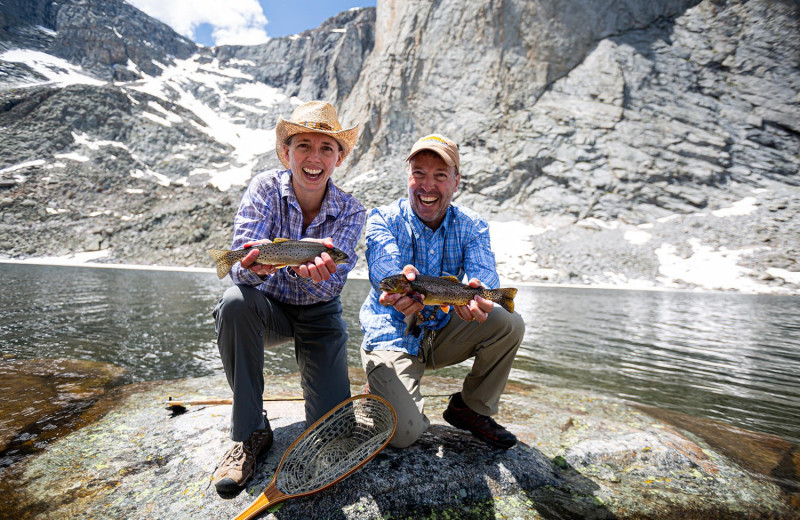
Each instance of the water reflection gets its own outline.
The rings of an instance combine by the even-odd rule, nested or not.
[[[205,274],[18,265],[1,265],[3,294],[0,298],[0,348],[3,353],[23,358],[58,357],[108,362],[127,368],[127,382],[176,378],[209,373],[219,367],[210,308],[227,285]]]
[[[650,405],[717,420],[756,431],[777,434],[795,442],[800,441],[800,303],[799,297],[793,297],[522,287],[515,300],[516,306],[528,328],[511,377],[516,381],[598,391]],[[0,354],[24,359],[57,357],[108,362],[124,367],[129,382],[199,376],[221,371],[210,310],[230,282],[217,280],[213,274],[121,270],[0,264]],[[350,338],[348,357],[351,366],[360,367],[358,311],[370,287],[365,280],[350,280],[341,295]],[[265,370],[269,373],[288,373],[297,371],[292,345],[284,345],[267,352]],[[441,371],[462,378],[463,366]]]
[[[800,316],[800,299],[755,296],[749,295],[536,288],[522,293],[525,300],[518,307],[529,327],[523,347],[519,355],[516,376],[536,381],[601,391],[642,403],[669,408],[697,416],[707,417],[759,431],[776,433],[797,441],[800,428],[800,381],[798,377],[800,341],[795,324]]]

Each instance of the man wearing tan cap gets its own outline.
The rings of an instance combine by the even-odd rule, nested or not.
[[[304,265],[283,268],[257,263],[258,250],[254,249],[231,269],[230,276],[235,285],[227,289],[214,310],[218,346],[224,369],[233,394],[231,438],[236,443],[225,455],[214,476],[215,485],[220,494],[238,491],[254,473],[256,457],[272,445],[273,435],[263,407],[264,376],[264,349],[293,340],[303,388],[307,424],[311,424],[350,395],[346,348],[348,337],[339,296],[349,273],[356,263],[355,247],[365,223],[365,209],[355,198],[336,187],[331,179],[332,174],[353,149],[357,136],[357,126],[343,130],[333,106],[326,102],[314,101],[297,106],[289,120],[279,118],[276,128],[276,152],[284,168],[264,172],[254,176],[243,196],[235,217],[232,250],[269,242],[277,238],[313,240],[344,251],[349,257],[348,263],[337,265],[327,252]]]
[[[370,211],[367,221],[366,255],[372,289],[360,311],[360,322],[364,335],[361,354],[370,392],[385,398],[393,405],[398,416],[398,426],[391,445],[404,448],[416,441],[429,425],[420,388],[424,370],[450,366],[474,357],[471,370],[464,380],[461,391],[451,397],[444,419],[458,428],[468,431],[493,448],[508,449],[516,443],[516,437],[489,417],[496,413],[516,352],[524,335],[524,324],[520,316],[477,296],[466,305],[456,305],[448,314],[438,306],[424,306],[423,294],[391,294],[381,291],[379,284],[385,277],[402,273],[411,281],[417,275],[466,277],[471,287],[497,288],[499,283],[487,222],[475,212],[451,203],[460,181],[460,159],[457,145],[446,137],[434,134],[418,139],[407,158],[408,197]],[[405,334],[407,317],[417,321],[418,333]]]

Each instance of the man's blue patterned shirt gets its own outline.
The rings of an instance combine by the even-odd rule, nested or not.
[[[494,255],[491,249],[488,223],[474,211],[452,204],[439,228],[434,231],[420,221],[412,209],[407,199],[403,198],[389,205],[373,209],[368,215],[366,230],[366,256],[372,288],[360,311],[360,324],[364,334],[362,348],[366,350],[386,350],[403,351],[417,356],[422,336],[405,335],[404,315],[392,307],[385,307],[379,303],[380,290],[379,283],[384,277],[401,273],[404,265],[413,264],[422,275],[439,276],[454,276],[462,281],[477,278],[487,288],[497,288],[499,284]],[[420,324],[422,328],[437,330],[444,327],[452,317],[437,306],[425,306],[422,313],[427,320]]]

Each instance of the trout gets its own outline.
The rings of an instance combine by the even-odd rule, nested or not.
[[[239,250],[210,250],[210,254],[216,264],[217,272],[220,279],[224,278],[229,272],[234,264],[242,259],[254,249],[258,249],[259,253],[256,262],[268,265],[272,265],[277,268],[300,265],[314,261],[314,258],[320,256],[323,252],[327,252],[336,264],[346,264],[349,260],[348,254],[336,248],[329,248],[318,242],[293,240],[282,238],[277,238],[271,243],[258,244]]]
[[[514,304],[513,299],[517,292],[517,288],[502,288],[496,289],[474,288],[459,282],[457,278],[452,276],[436,277],[417,274],[414,281],[409,281],[402,273],[384,278],[379,284],[381,289],[388,293],[417,293],[425,296],[423,303],[427,305],[439,305],[444,312],[448,312],[451,305],[465,305],[477,295],[498,304],[510,313],[514,312]]]

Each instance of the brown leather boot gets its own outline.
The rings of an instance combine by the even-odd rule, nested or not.
[[[243,442],[237,442],[225,454],[214,476],[214,482],[218,493],[227,494],[234,493],[243,487],[255,472],[256,460],[260,453],[268,451],[273,442],[273,433],[269,421],[264,415],[266,428],[262,430],[256,430]]]
[[[500,449],[509,449],[517,443],[517,437],[497,423],[490,417],[479,414],[470,409],[464,402],[460,392],[452,395],[448,406],[442,417],[449,423],[457,428],[469,431],[476,437],[492,447]]]

